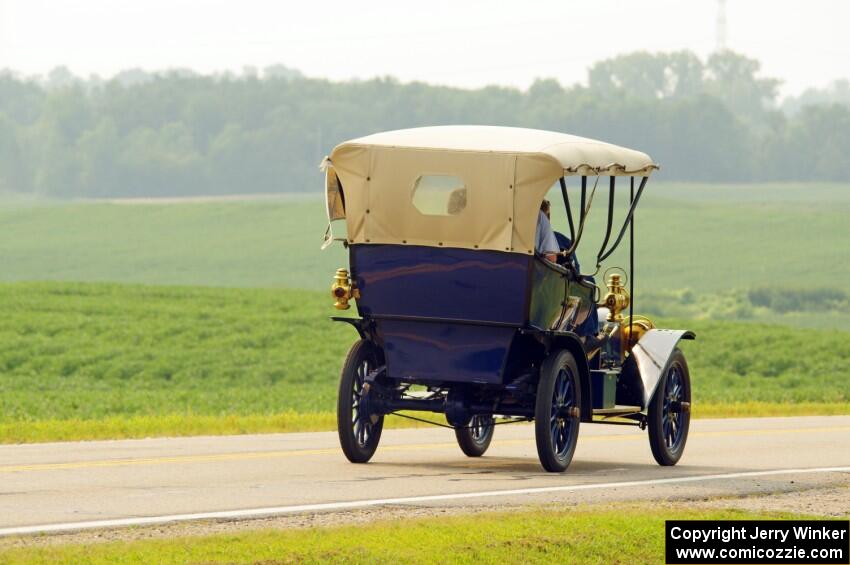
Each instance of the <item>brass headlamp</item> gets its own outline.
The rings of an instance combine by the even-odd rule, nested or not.
[[[621,283],[621,279],[620,275],[615,273],[611,275],[607,283],[608,292],[604,298],[604,306],[608,308],[609,312],[607,321],[612,322],[623,322],[622,311],[629,307],[630,301],[630,297],[626,289]]]

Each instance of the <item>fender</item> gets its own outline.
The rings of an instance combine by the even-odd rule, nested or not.
[[[369,322],[360,318],[334,316],[329,319],[335,322],[341,322],[346,323],[354,327],[358,332],[362,339],[370,339],[371,337],[370,333],[368,330]]]
[[[540,330],[534,329],[530,330],[524,329],[520,333],[535,335],[544,345],[548,352],[556,348],[568,349],[573,355],[578,367],[581,386],[581,421],[586,422],[592,421],[592,395],[589,365],[586,354],[579,336],[572,332],[566,331]]]
[[[631,351],[631,356],[635,359],[637,367],[637,373],[643,386],[642,408],[646,410],[662,375],[667,367],[669,358],[681,339],[694,340],[696,335],[690,330],[653,329],[646,332]]]
[[[581,386],[581,421],[586,422],[592,422],[592,385],[587,357],[581,341],[575,334],[558,336],[554,341],[559,347],[564,347],[570,351],[575,359],[579,369]]]

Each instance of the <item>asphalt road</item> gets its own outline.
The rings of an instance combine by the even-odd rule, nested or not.
[[[415,506],[549,504],[638,499],[685,499],[818,488],[850,482],[850,416],[828,417],[694,420],[685,455],[677,467],[659,468],[652,459],[645,431],[622,426],[582,425],[575,459],[566,474],[543,473],[537,459],[532,427],[525,424],[500,426],[489,452],[480,460],[462,455],[449,429],[386,430],[375,458],[367,465],[350,465],[339,450],[335,433],[312,433],[61,443],[0,446],[0,535],[64,531],[191,520],[247,518],[308,512],[343,511],[386,505]]]

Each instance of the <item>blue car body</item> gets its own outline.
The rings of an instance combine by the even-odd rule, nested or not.
[[[522,332],[548,332],[569,335],[591,315],[594,290],[591,285],[576,282],[569,271],[533,256],[493,251],[375,244],[350,246],[350,263],[353,281],[361,295],[357,305],[361,319],[373,323],[374,336],[385,352],[387,375],[391,378],[417,383],[462,382],[484,384],[501,384],[510,380],[511,356],[523,356]]]

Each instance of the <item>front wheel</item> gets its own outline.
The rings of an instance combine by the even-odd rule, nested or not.
[[[580,405],[581,393],[579,375],[575,359],[569,351],[563,350],[554,353],[547,358],[541,369],[535,404],[535,432],[538,455],[542,465],[548,472],[564,472],[572,460],[577,442],[580,420]]]
[[[654,457],[659,465],[668,466],[675,465],[683,454],[689,430],[691,395],[689,372],[683,352],[677,348],[673,352],[657,387],[649,406],[647,418],[650,446]]]
[[[455,429],[456,438],[463,453],[470,457],[480,457],[486,452],[493,438],[494,426],[494,419],[492,416],[474,415],[470,420],[467,426]]]
[[[370,460],[377,448],[381,435],[383,423],[383,415],[372,414],[368,407],[368,396],[364,387],[367,375],[378,366],[378,353],[374,345],[368,341],[361,339],[352,346],[344,363],[341,373],[338,396],[337,416],[338,432],[341,447],[346,457],[353,463],[364,463]]]

